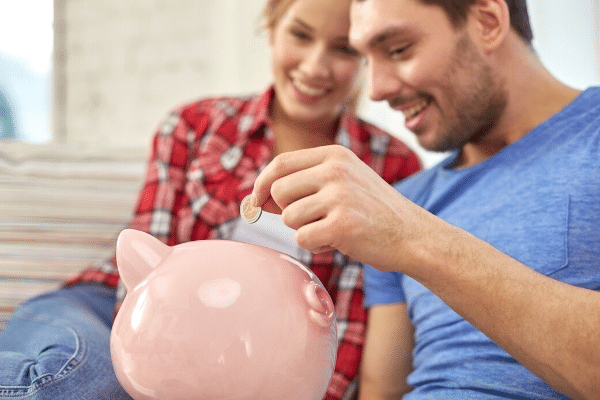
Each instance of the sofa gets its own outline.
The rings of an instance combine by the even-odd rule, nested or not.
[[[102,151],[94,151],[58,146],[28,146],[0,141],[0,331],[17,305],[28,298],[59,287],[63,281],[75,275],[87,266],[100,262],[113,254],[117,236],[128,224],[143,181],[146,153],[143,149],[106,149]]]

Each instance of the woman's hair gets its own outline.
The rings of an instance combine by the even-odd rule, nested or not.
[[[268,0],[266,5],[264,9],[263,16],[266,23],[264,27],[271,33],[278,23],[285,14],[290,7],[296,0]]]
[[[508,6],[510,15],[510,23],[512,27],[526,43],[530,46],[533,38],[533,34],[531,29],[529,17],[527,9],[526,0],[505,0]],[[422,3],[430,5],[436,5],[442,8],[446,13],[450,20],[455,26],[460,27],[466,20],[469,9],[475,2],[475,0],[418,0]]]

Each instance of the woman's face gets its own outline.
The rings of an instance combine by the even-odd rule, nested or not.
[[[288,118],[309,122],[326,122],[337,118],[343,105],[348,102],[357,90],[361,59],[355,50],[348,43],[350,0],[295,0],[270,33],[273,50],[273,69],[276,104]]]

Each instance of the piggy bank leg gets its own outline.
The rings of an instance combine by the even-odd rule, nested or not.
[[[40,400],[60,399],[65,400],[99,399],[132,400],[119,384],[113,371],[109,348],[110,328],[114,306],[114,290],[95,284],[84,284],[39,296],[23,304],[17,311],[0,335],[0,399],[22,398]]]

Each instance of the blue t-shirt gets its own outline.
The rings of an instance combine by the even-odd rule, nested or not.
[[[589,88],[560,112],[538,126],[521,139],[478,165],[462,170],[449,169],[457,157],[456,152],[437,166],[400,183],[396,189],[410,200],[455,226],[467,231],[535,270],[554,279],[573,285],[600,291],[600,88]],[[499,398],[522,399],[566,399],[518,363],[508,354],[452,310],[436,296],[416,281],[401,273],[381,272],[367,266],[365,271],[366,291],[366,305],[406,302],[409,315],[415,328],[414,371],[407,380],[415,390],[404,399],[490,399]]]

